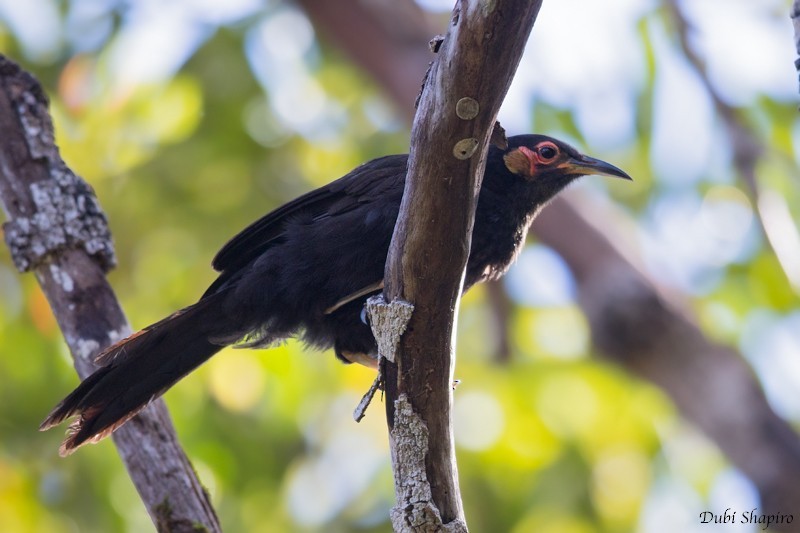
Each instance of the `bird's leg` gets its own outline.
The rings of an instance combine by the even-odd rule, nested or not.
[[[354,411],[353,417],[356,422],[360,422],[365,415],[366,410],[378,389],[383,390],[383,376],[378,365],[378,373],[373,383],[364,395]]]

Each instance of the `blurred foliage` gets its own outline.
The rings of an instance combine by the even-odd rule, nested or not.
[[[226,239],[267,211],[375,156],[406,151],[408,133],[375,86],[336,52],[315,41],[300,55],[309,76],[297,79],[322,90],[325,128],[296,128],[281,118],[276,102],[280,95],[254,71],[248,45],[262,20],[259,12],[213,27],[206,39],[188,52],[178,71],[136,84],[118,74],[126,68],[114,51],[128,5],[109,2],[96,14],[100,35],[90,46],[57,41],[48,52],[32,52],[19,26],[0,19],[0,50],[37,75],[51,97],[58,142],[67,163],[92,184],[110,220],[120,262],[110,279],[134,327],[143,327],[197,298],[214,276],[208,263]],[[651,530],[641,511],[661,498],[663,486],[692,504],[708,500],[729,468],[717,450],[677,417],[673,406],[658,390],[591,356],[588,326],[573,300],[535,303],[516,293],[510,324],[512,355],[508,365],[495,364],[496,332],[492,330],[485,288],[478,287],[465,297],[460,319],[455,413],[460,475],[468,521],[474,531],[569,533]],[[374,377],[369,370],[339,364],[330,353],[314,353],[292,340],[270,351],[225,351],[166,394],[179,435],[213,499],[226,530],[256,532],[313,531],[389,531],[388,512],[394,498],[382,405],[376,401],[360,425],[349,415]],[[64,459],[57,458],[60,431],[36,432],[37,425],[53,405],[77,383],[56,324],[33,276],[14,273],[6,247],[0,247],[0,527],[10,532],[145,531],[152,526],[109,440]],[[780,265],[758,236],[747,255],[714,271],[717,281],[696,293],[692,305],[703,328],[714,339],[737,344],[747,326],[754,310],[770,313],[772,324],[791,316],[799,298],[788,287]],[[645,80],[636,104],[635,137],[608,157],[637,177],[636,185],[587,185],[588,193],[618,204],[641,220],[664,215],[653,202],[676,187],[655,178],[650,170],[652,90],[659,61],[648,24],[642,19],[635,28],[645,55]],[[760,179],[797,209],[800,187],[785,178],[793,166],[798,143],[792,104],[762,96],[744,115],[775,153],[761,160]],[[585,135],[572,110],[541,100],[529,122],[543,132],[558,131],[579,140]],[[726,192],[711,178],[688,187],[700,199]],[[69,28],[76,3],[57,4],[55,27]],[[263,9],[268,18],[281,10],[280,3],[268,2]],[[734,174],[729,164],[720,172]]]

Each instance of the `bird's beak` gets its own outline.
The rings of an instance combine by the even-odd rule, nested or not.
[[[619,168],[611,164],[604,161],[583,155],[579,158],[571,159],[569,163],[570,171],[583,175],[605,175],[633,181],[632,178],[625,172]]]

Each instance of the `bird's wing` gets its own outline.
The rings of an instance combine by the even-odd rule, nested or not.
[[[325,309],[323,313],[327,315],[334,312],[343,306],[357,299],[384,288],[384,280],[382,279],[379,281],[371,284],[340,299],[333,305]]]
[[[214,269],[224,273],[222,277],[227,277],[255,259],[280,240],[284,232],[287,221],[298,215],[309,216],[315,219],[333,216],[349,211],[384,194],[387,190],[398,186],[402,188],[407,164],[407,155],[393,155],[372,160],[358,167],[343,177],[327,185],[299,197],[276,209],[250,225],[228,242],[217,254],[212,263]]]
[[[283,233],[286,221],[294,215],[304,212],[316,213],[325,211],[334,203],[342,200],[342,191],[338,190],[337,181],[305,194],[281,206],[254,222],[232,238],[221,248],[212,261],[212,265],[215,270],[222,272],[237,268],[248,263],[266,251]]]

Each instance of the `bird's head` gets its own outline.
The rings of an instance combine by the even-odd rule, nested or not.
[[[508,138],[508,147],[503,153],[503,161],[507,170],[513,174],[524,179],[537,189],[548,192],[547,196],[552,197],[573,180],[583,175],[603,175],[632,180],[629,175],[617,167],[601,160],[584,155],[571,146],[559,140],[543,135],[521,135]]]

